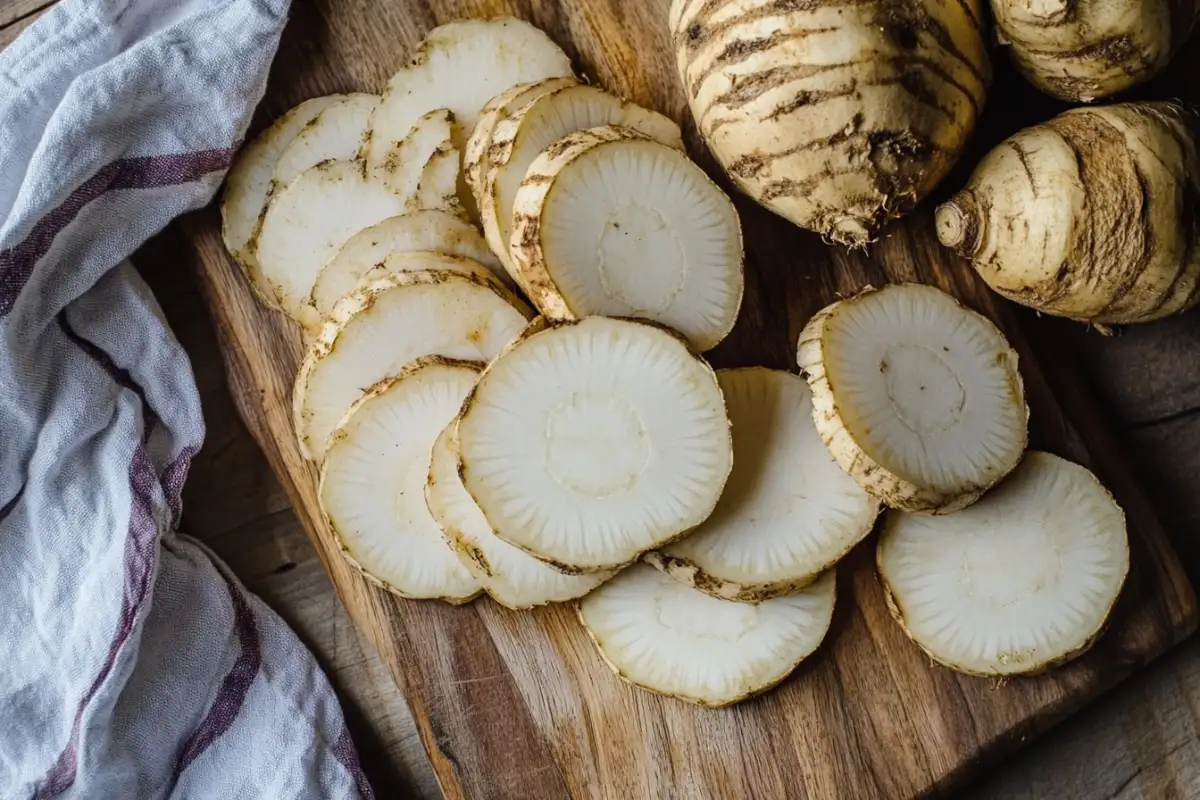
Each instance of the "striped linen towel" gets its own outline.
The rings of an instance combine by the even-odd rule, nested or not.
[[[0,566],[0,798],[294,798],[371,796],[338,705],[325,676],[293,633],[204,547],[178,532],[181,486],[205,432],[190,364],[126,257],[176,215],[210,201],[259,100],[286,16],[289,0],[63,0],[0,54]]]

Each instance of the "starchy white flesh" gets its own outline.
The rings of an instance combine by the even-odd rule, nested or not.
[[[277,187],[284,187],[310,167],[327,160],[350,160],[355,158],[361,146],[370,115],[379,99],[377,95],[358,93],[348,95],[324,109],[304,127],[281,153],[274,170],[273,179]]]
[[[911,638],[935,660],[957,670],[993,677],[1035,672],[1082,654],[1098,637],[1119,594],[1130,564],[1124,512],[1089,470],[1050,454],[1031,451],[1008,478],[968,509],[941,518],[889,512],[877,554],[879,574],[887,592],[889,608]]]
[[[481,196],[483,191],[483,181],[490,165],[488,153],[496,126],[515,111],[542,94],[578,83],[573,77],[556,77],[530,83],[517,85],[493,97],[484,107],[463,151],[463,172],[468,187],[474,195]]]
[[[647,323],[594,317],[541,330],[536,324],[488,366],[462,413],[458,426],[460,467],[464,483],[499,537],[566,571],[589,572],[626,565],[643,552],[665,544],[703,521],[712,512],[731,468],[732,454],[728,420],[715,374],[674,335]]]
[[[818,648],[831,624],[835,600],[835,578],[832,570],[799,593],[752,604],[719,599],[686,586],[643,564],[627,569],[580,601],[579,615],[604,660],[623,679],[640,688],[705,706],[722,707],[751,697],[777,685]]]
[[[411,200],[417,195],[424,174],[431,161],[437,154],[452,150],[455,124],[453,114],[448,110],[443,108],[433,110],[415,120],[407,136],[393,145],[382,161],[371,167],[368,174],[390,188],[395,193]]]
[[[916,512],[947,513],[969,505],[1016,466],[1026,446],[1028,413],[1015,353],[1001,332],[988,320],[934,287],[906,283],[865,292],[822,309],[801,332],[797,360],[812,389],[816,427],[839,464],[885,505]]]
[[[442,432],[433,446],[425,495],[429,511],[440,526],[446,540],[465,566],[494,600],[509,608],[522,609],[581,597],[612,576],[612,572],[597,572],[580,575],[566,575],[496,537],[473,499],[463,485],[458,473],[457,451],[454,443],[455,425],[452,421]]]
[[[429,158],[421,171],[414,194],[407,201],[407,209],[411,212],[423,209],[440,209],[463,214],[458,194],[458,184],[461,160],[460,153],[451,140],[446,138]]]
[[[329,321],[311,345],[298,373],[293,399],[294,423],[303,456],[321,462],[329,436],[351,404],[373,385],[425,354],[486,363],[522,330],[530,316],[523,303],[493,280],[443,271],[406,272],[371,281],[338,302]]]
[[[540,95],[497,124],[488,153],[489,163],[481,197],[477,197],[485,236],[493,249],[508,267],[513,268],[508,252],[512,229],[512,215],[515,198],[529,167],[541,152],[563,137],[578,131],[606,125],[621,125],[670,146],[683,149],[680,127],[668,117],[615,97],[593,86],[573,85]],[[522,284],[514,269],[513,279]]]
[[[276,309],[278,305],[260,273],[255,249],[263,213],[273,186],[272,179],[276,163],[281,153],[302,129],[325,108],[341,99],[341,94],[310,99],[287,112],[255,139],[241,148],[226,178],[221,207],[223,240],[228,251],[243,268],[252,287],[268,306]]]
[[[685,153],[618,127],[610,126],[574,132],[534,159],[512,206],[511,257],[531,299],[548,319],[571,319],[593,315],[646,318],[666,325],[682,333],[698,352],[713,348],[732,330],[743,295],[743,254],[739,218],[731,201]]]
[[[646,560],[678,580],[719,598],[754,602],[793,592],[816,579],[870,532],[879,508],[877,502],[836,464],[814,428],[809,387],[802,378],[782,371],[756,367],[717,371],[731,424],[734,450],[734,468],[713,514],[689,535],[645,556]]]
[[[422,210],[388,218],[352,236],[341,248],[333,259],[320,270],[312,294],[312,303],[322,318],[330,316],[336,302],[354,290],[366,273],[381,263],[391,254],[414,251],[433,251],[464,256],[487,266],[494,274],[507,280],[507,274],[475,227],[456,215],[441,210]]]
[[[430,462],[430,452],[438,431],[453,419],[483,365],[451,361],[434,357],[412,363],[396,376],[382,381],[357,402],[338,428],[322,468],[319,492],[322,509],[346,557],[371,579],[401,597],[417,599],[438,598],[461,604],[477,595],[481,587],[446,544],[423,499],[423,489]]]
[[[392,77],[371,122],[371,130],[363,150],[368,166],[374,167],[385,159],[389,150],[407,135],[418,118],[434,109],[449,108],[461,127],[462,144],[470,136],[481,109],[491,98],[515,85],[572,74],[569,58],[546,34],[528,23],[511,17],[488,20],[460,20],[435,28],[420,45],[410,64]]]
[[[358,164],[350,161],[322,162],[307,170],[273,197],[267,209],[258,241],[258,256],[263,276],[284,312],[302,324],[308,324],[316,311],[308,303],[318,273],[352,235],[386,218],[404,212],[405,199],[378,182],[365,178]]]

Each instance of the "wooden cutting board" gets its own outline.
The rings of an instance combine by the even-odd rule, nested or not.
[[[839,251],[739,198],[748,248],[747,291],[738,327],[711,356],[717,366],[757,364],[793,369],[796,336],[814,310],[864,284],[913,279],[938,285],[999,322],[1019,352],[1030,401],[1033,444],[1093,467],[1128,511],[1133,559],[1130,577],[1108,632],[1086,657],[1042,677],[999,684],[934,667],[890,619],[872,569],[874,537],[856,550],[840,570],[838,611],[827,643],[779,689],[728,710],[706,710],[634,690],[617,680],[595,654],[569,606],[515,614],[483,599],[465,607],[398,600],[370,586],[344,564],[319,518],[314,469],[297,455],[290,417],[290,390],[301,349],[296,328],[259,306],[220,242],[215,208],[185,219],[207,301],[217,322],[235,402],[283,483],[354,619],[374,641],[410,703],[442,789],[451,798],[621,797],[626,798],[900,798],[942,791],[985,762],[1049,726],[1183,638],[1197,625],[1195,598],[1154,514],[1140,494],[1069,358],[1039,336],[1036,319],[991,295],[968,267],[938,246],[927,207],[891,229],[868,254]],[[392,0],[321,0],[296,4],[254,130],[306,97],[349,90],[378,91],[429,27],[455,18],[515,13],[546,29],[600,85],[684,120],[692,153],[715,173],[694,132],[667,47],[666,0]],[[1056,111],[999,65],[998,90],[972,150],[976,152],[1023,123]],[[961,169],[944,184],[955,187],[966,177]]]

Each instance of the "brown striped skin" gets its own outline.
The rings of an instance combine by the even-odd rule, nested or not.
[[[872,242],[887,222],[906,213],[941,180],[957,159],[983,107],[990,71],[977,0],[678,0],[669,16],[679,72],[701,134],[736,184],[765,207],[831,241],[854,247]]]
[[[1161,318],[1191,308],[1200,298],[1196,290],[1200,276],[1200,158],[1197,153],[1200,118],[1195,111],[1172,101],[1073,110],[1013,136],[984,157],[965,189],[937,210],[938,237],[968,258],[993,289],[1015,301],[1047,313],[1100,324],[1124,324]]]
[[[1054,97],[1073,102],[1088,102],[1121,92],[1148,80],[1162,70],[1193,29],[1200,7],[1196,0],[1041,0],[990,0],[1001,43],[1010,45],[1010,53],[1019,71],[1035,86]]]

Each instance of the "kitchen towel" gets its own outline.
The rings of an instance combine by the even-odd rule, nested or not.
[[[370,795],[335,696],[312,657],[286,625],[201,545],[178,532],[181,486],[204,433],[199,399],[188,360],[126,257],[174,216],[210,202],[258,103],[287,13],[289,0],[62,0],[0,54],[0,566],[0,798],[344,798]]]

